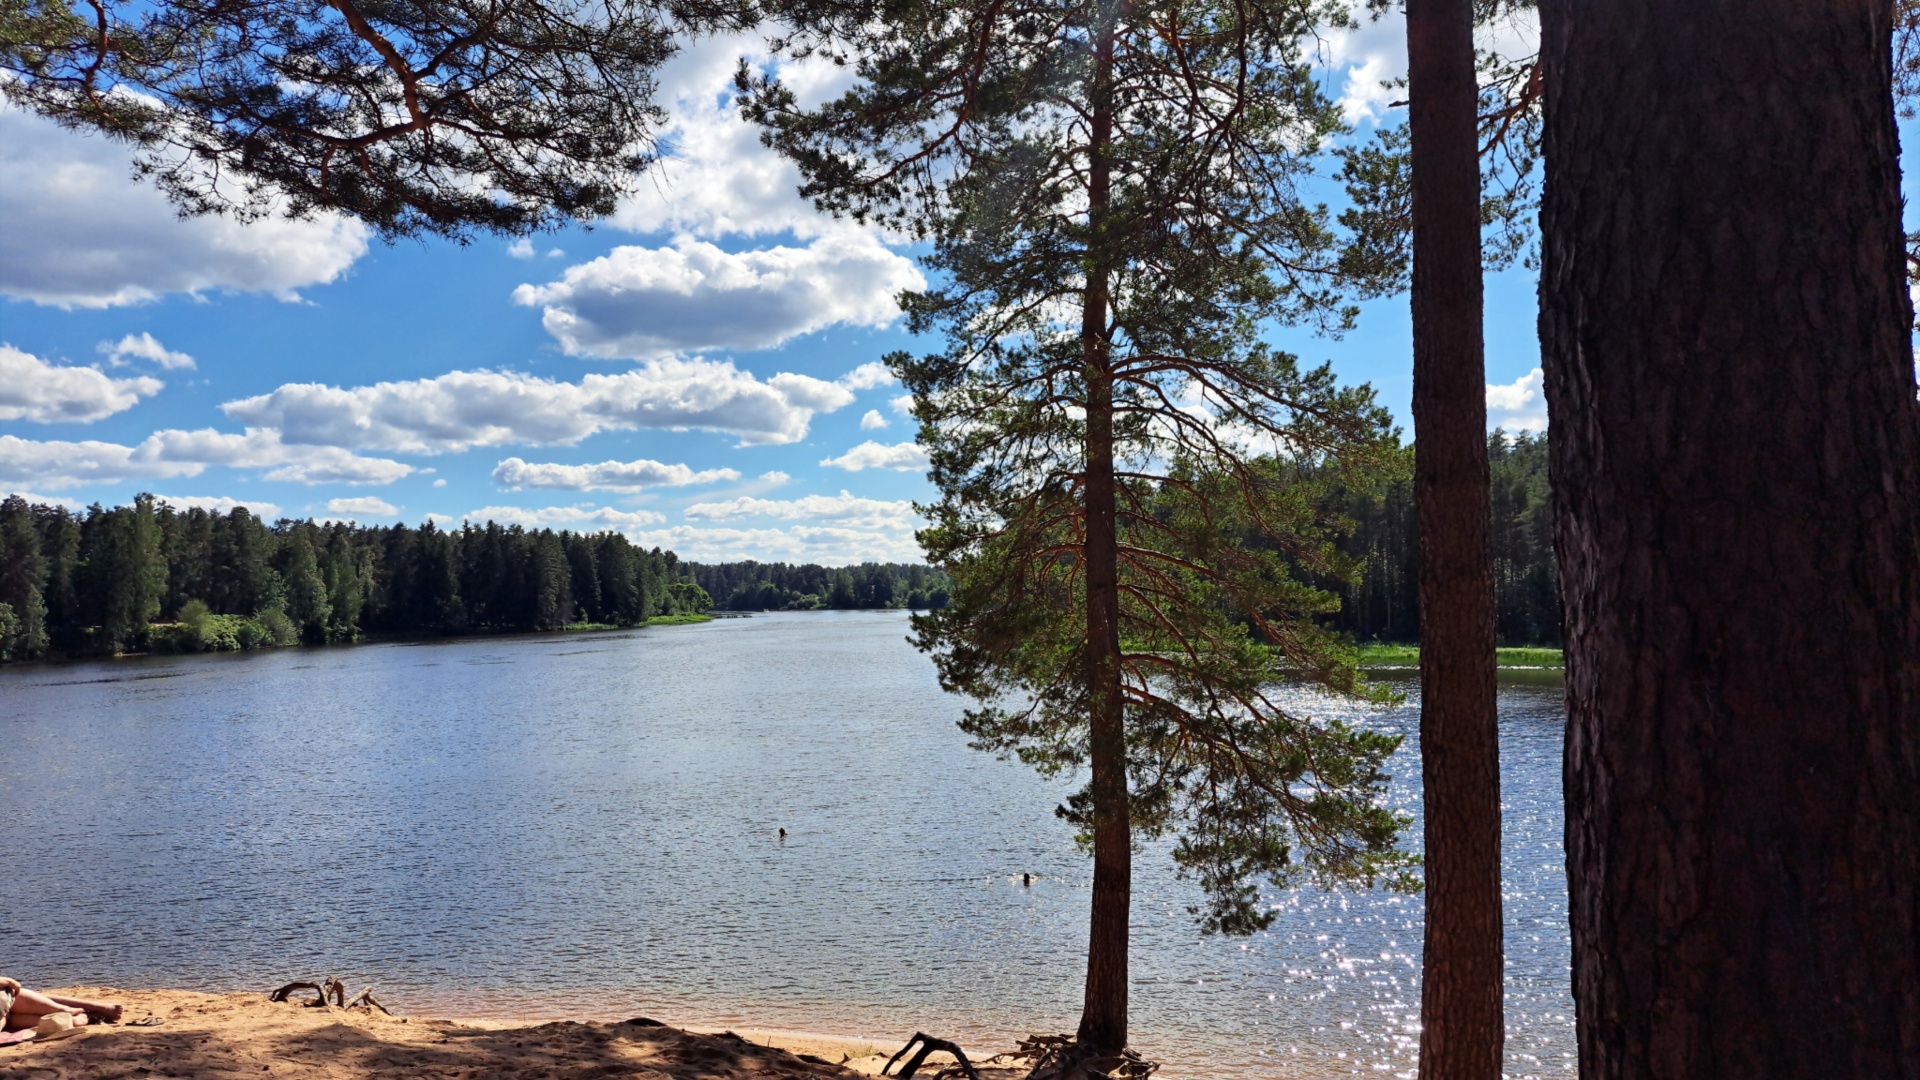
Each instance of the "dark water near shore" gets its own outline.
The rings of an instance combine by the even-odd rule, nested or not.
[[[529,1017],[652,1015],[670,1022],[730,1024],[902,1039],[918,1028],[998,1049],[1022,1032],[1071,1030],[1077,1014],[1090,868],[1052,812],[1066,786],[967,748],[927,660],[908,647],[901,613],[805,613],[627,632],[133,660],[0,670],[0,965],[29,983],[244,989],[335,973],[408,1013]],[[1134,1026],[1137,1046],[1167,1063],[1162,1077],[1412,1075],[1417,1041],[1420,898],[1361,892],[1279,894],[1276,926],[1252,939],[1201,938],[1184,911],[1195,897],[1157,848],[1136,860]],[[1556,676],[1506,679],[1501,690],[1510,1076],[1570,1076],[1573,1048],[1559,798],[1562,703]],[[1316,708],[1411,734],[1416,709],[1368,710],[1323,700]],[[1418,746],[1411,738],[1395,762],[1394,802],[1417,810]]]

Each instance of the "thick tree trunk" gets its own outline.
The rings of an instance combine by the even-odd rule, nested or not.
[[[1109,275],[1101,248],[1101,222],[1110,199],[1109,148],[1113,121],[1110,85],[1114,35],[1110,22],[1096,44],[1089,160],[1089,215],[1093,240],[1083,306],[1082,339],[1088,383],[1085,494],[1085,563],[1087,606],[1087,670],[1090,731],[1090,780],[1094,821],[1094,872],[1085,998],[1077,1038],[1083,1046],[1104,1054],[1118,1053],[1127,1043],[1129,918],[1131,879],[1130,817],[1123,704],[1121,694],[1117,570],[1117,502],[1114,471],[1113,396],[1108,335]]]
[[[1557,0],[1542,6],[1547,131],[1542,330],[1568,646],[1567,843],[1581,1075],[1589,1080],[1678,1077],[1920,1078],[1920,417],[1916,411],[1889,58],[1888,0],[1714,0],[1682,6],[1638,0]]]
[[[1427,888],[1422,998],[1421,1075],[1428,1080],[1495,1080],[1501,1073],[1504,1039],[1498,751],[1483,340],[1476,88],[1472,0],[1409,0],[1407,11],[1409,54],[1413,269],[1411,289],[1414,345],[1415,498],[1419,517],[1421,626],[1421,731]]]

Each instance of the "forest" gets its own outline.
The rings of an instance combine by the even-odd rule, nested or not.
[[[143,494],[130,505],[74,512],[13,497],[0,504],[0,660],[107,654],[130,650],[211,651],[293,643],[351,642],[368,635],[412,636],[550,630],[577,624],[636,625],[658,616],[704,611],[710,602],[669,551],[639,549],[618,533],[588,534],[469,524],[457,530],[286,519],[270,525],[239,506],[228,512],[175,508]]]
[[[717,564],[685,563],[685,571],[713,598],[715,608],[732,611],[906,608],[917,610],[946,608],[949,598],[950,581],[946,574],[922,564],[872,563],[834,568],[811,564],[763,563],[751,560]]]
[[[657,617],[709,610],[942,609],[949,603],[951,582],[945,572],[920,564],[873,563],[831,568],[814,564],[682,562],[672,551],[639,549],[618,533],[588,534],[471,523],[455,529],[286,520],[267,524],[241,506],[225,513],[138,498],[131,505],[74,512],[13,497],[0,504],[0,661],[141,650],[214,651],[293,643],[351,642],[370,636],[416,636],[553,630],[579,624],[629,626]],[[1544,436],[1494,432],[1487,439],[1492,470],[1492,545],[1500,645],[1560,645],[1559,594],[1553,555]],[[1331,509],[1354,524],[1337,545],[1356,562],[1357,577],[1315,581],[1340,600],[1326,625],[1361,642],[1418,642],[1418,538],[1409,469],[1372,491],[1333,490]]]
[[[1491,552],[1499,646],[1562,646],[1560,592],[1554,554],[1546,436],[1495,430],[1487,436],[1491,478]],[[1338,492],[1334,508],[1354,521],[1354,530],[1337,545],[1360,563],[1358,577],[1350,583],[1332,580],[1319,583],[1340,598],[1340,610],[1327,618],[1330,627],[1349,633],[1358,642],[1416,643],[1419,639],[1419,547],[1411,465],[1375,492]]]
[[[614,531],[590,534],[467,522],[458,530],[283,519],[270,525],[240,506],[228,512],[177,508],[144,495],[129,505],[76,512],[13,497],[0,502],[0,661],[147,651],[221,651],[287,644],[352,642],[368,637],[408,637],[553,630],[581,626],[633,626],[655,618],[723,609],[756,611],[944,606],[944,576],[924,566],[876,564],[838,568],[757,563],[683,564],[672,551],[642,549]]]

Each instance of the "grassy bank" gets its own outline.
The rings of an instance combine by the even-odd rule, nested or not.
[[[1360,664],[1364,667],[1416,667],[1419,663],[1420,648],[1415,645],[1376,644],[1360,646]],[[1508,647],[1496,649],[1497,664],[1502,667],[1564,667],[1563,649],[1536,647]]]

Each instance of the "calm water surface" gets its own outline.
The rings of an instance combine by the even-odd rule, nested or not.
[[[1090,868],[1052,812],[1067,786],[969,749],[927,660],[905,643],[902,613],[790,613],[626,632],[131,660],[0,670],[0,930],[8,972],[31,982],[262,990],[292,978],[336,974],[413,1013],[528,1017],[652,1015],[674,1022],[787,1028],[901,1039],[918,1028],[997,1048],[1021,1032],[1070,1030],[1077,1018]],[[1197,897],[1157,848],[1136,861],[1133,1023],[1139,1047],[1168,1064],[1162,1077],[1412,1076],[1417,1038],[1422,905],[1418,898],[1356,891],[1276,893],[1279,921],[1252,939],[1202,938],[1185,912]],[[1502,685],[1510,1077],[1571,1075],[1573,1048],[1559,798],[1562,703],[1557,677]],[[1413,733],[1417,711],[1302,702],[1389,731]],[[1418,746],[1411,737],[1395,761],[1394,802],[1418,809]]]

